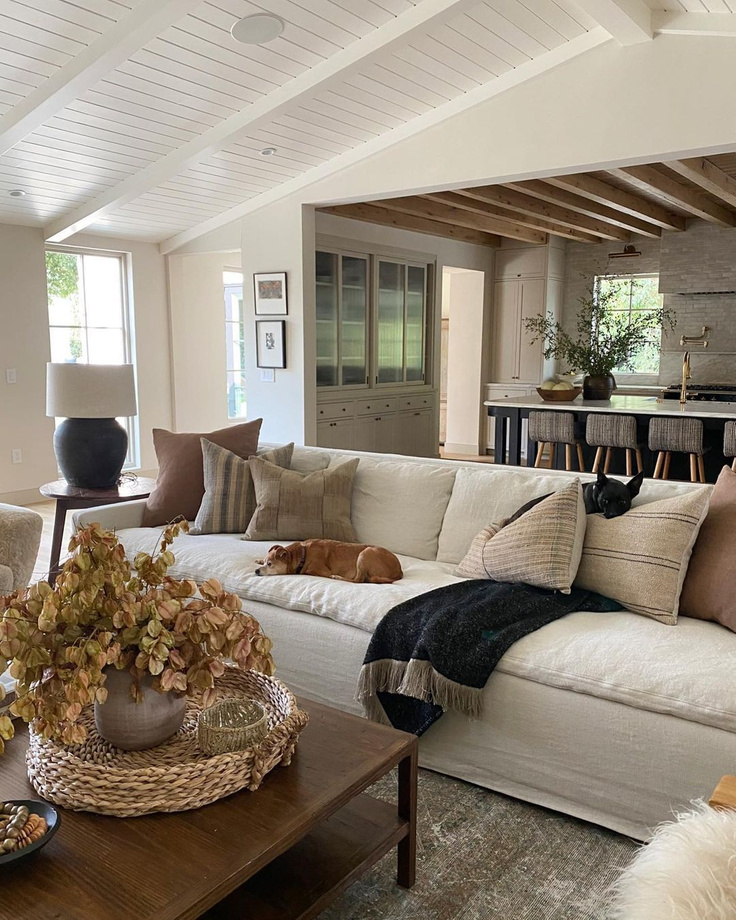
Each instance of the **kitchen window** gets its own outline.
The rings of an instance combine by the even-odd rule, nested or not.
[[[659,274],[626,274],[624,275],[603,275],[595,277],[595,292],[613,295],[609,304],[610,311],[624,320],[630,321],[637,313],[644,313],[662,309],[663,297],[659,292]],[[643,385],[657,383],[660,368],[661,346],[661,328],[652,330],[648,341],[633,357],[633,370],[629,367],[613,369],[613,373],[619,383],[625,382]]]

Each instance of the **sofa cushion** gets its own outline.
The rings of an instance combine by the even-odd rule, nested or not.
[[[595,479],[594,475],[497,466],[479,466],[459,467],[439,538],[437,561],[459,564],[467,552],[474,537],[490,523],[497,523],[510,516],[527,501],[557,490],[578,476],[584,484]],[[689,492],[698,487],[688,483],[645,479],[636,505]]]
[[[456,470],[451,467],[436,467],[398,460],[376,461],[362,457],[355,478],[352,507],[352,519],[358,542],[385,547],[393,552],[427,560],[436,560],[439,533],[453,486]]]

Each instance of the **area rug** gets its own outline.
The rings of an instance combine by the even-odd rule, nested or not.
[[[394,850],[318,917],[321,920],[497,920],[606,920],[607,890],[632,858],[638,844],[610,831],[423,769],[419,774],[418,845],[417,885],[409,892],[395,884],[396,859]],[[396,779],[390,775],[374,786],[369,792],[388,801],[395,801]]]

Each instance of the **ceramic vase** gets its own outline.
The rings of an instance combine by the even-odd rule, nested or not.
[[[583,400],[610,400],[612,394],[617,385],[614,377],[611,373],[602,375],[588,375],[584,377],[583,384]]]
[[[143,702],[135,702],[130,695],[132,678],[128,670],[118,670],[112,667],[107,669],[105,686],[109,692],[105,704],[94,703],[95,724],[98,732],[109,743],[121,749],[130,751],[151,748],[163,743],[176,734],[183,722],[187,703],[186,696],[172,692],[160,693],[152,689],[152,676],[146,675],[141,682]]]

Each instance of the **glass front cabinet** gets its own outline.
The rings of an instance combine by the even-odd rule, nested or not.
[[[318,251],[316,257],[317,387],[348,387],[368,385],[368,281],[369,259],[367,255]]]

